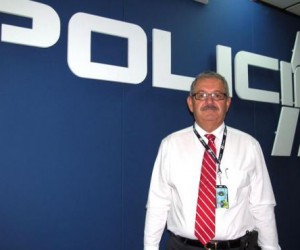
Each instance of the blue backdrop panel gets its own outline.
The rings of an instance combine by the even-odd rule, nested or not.
[[[129,0],[75,1],[41,0],[40,2],[50,6],[58,13],[61,23],[61,30],[58,42],[50,48],[40,48],[14,44],[0,41],[0,101],[0,249],[12,250],[69,249],[104,249],[140,250],[143,246],[143,232],[147,194],[153,165],[160,142],[167,134],[192,124],[193,120],[186,106],[187,92],[152,86],[152,28],[172,32],[172,73],[192,77],[206,69],[216,70],[216,44],[232,47],[232,59],[241,50],[276,58],[281,61],[290,62],[296,34],[300,27],[300,22],[298,17],[252,1],[243,0],[238,2],[234,0],[210,1],[207,6],[191,0],[157,0],[149,1]],[[67,64],[68,26],[70,18],[78,11],[135,24],[143,29],[147,37],[147,74],[144,81],[137,85],[76,77]],[[286,157],[270,156],[282,105],[241,100],[233,90],[232,106],[227,118],[228,124],[254,135],[261,143],[266,159],[278,205],[276,211],[281,249],[291,249],[297,242],[298,227],[295,222],[299,221],[296,184],[300,175],[298,151],[300,142],[300,127],[298,123],[291,156]],[[92,61],[126,67],[128,55],[126,39],[93,33],[91,51]],[[250,87],[280,92],[280,73],[249,67]],[[0,24],[9,24],[31,28],[31,19],[0,13]]]

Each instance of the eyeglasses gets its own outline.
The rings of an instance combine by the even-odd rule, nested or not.
[[[197,92],[199,93],[195,93],[191,95],[197,100],[201,100],[202,101],[207,100],[209,96],[215,101],[217,101],[224,100],[227,96],[227,94],[219,92],[208,93],[204,92]]]

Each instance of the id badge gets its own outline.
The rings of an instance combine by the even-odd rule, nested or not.
[[[228,188],[224,185],[217,185],[216,190],[216,208],[224,208],[228,209],[229,208],[228,193]]]

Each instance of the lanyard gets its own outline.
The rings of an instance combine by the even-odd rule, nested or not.
[[[219,175],[223,173],[222,172],[220,168],[221,160],[223,156],[225,145],[227,134],[227,127],[225,126],[223,134],[222,143],[221,141],[221,146],[218,159],[217,157],[210,147],[208,145],[200,135],[195,128],[195,126],[193,126],[193,129],[195,134],[201,143],[205,148],[208,152],[213,158],[216,161],[218,169],[218,173]]]

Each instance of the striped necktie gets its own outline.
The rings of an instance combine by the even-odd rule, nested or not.
[[[215,217],[216,195],[216,163],[214,159],[206,149],[204,154],[202,166],[197,204],[196,212],[195,235],[199,240],[204,245],[212,239],[215,235]],[[214,142],[215,136],[211,134],[204,135],[208,138],[208,145],[216,155],[216,150]]]

